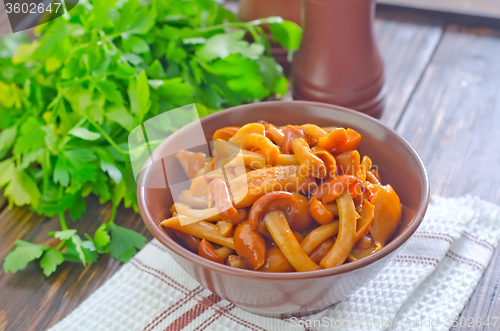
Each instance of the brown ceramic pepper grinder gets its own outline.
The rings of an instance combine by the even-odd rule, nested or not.
[[[354,109],[380,119],[383,108],[383,63],[373,36],[373,24],[375,12],[375,0],[302,0],[304,11],[304,32],[301,46],[294,58],[292,67],[294,84],[293,91],[294,99],[324,102]]]

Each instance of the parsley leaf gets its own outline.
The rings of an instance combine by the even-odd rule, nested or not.
[[[3,268],[6,273],[11,272],[15,273],[20,270],[24,269],[28,263],[40,257],[47,248],[47,247],[30,243],[25,241],[20,240],[16,240],[15,244],[15,248],[11,251],[8,254],[5,258]]]
[[[70,181],[70,174],[72,180],[77,183],[81,183],[87,181],[93,181],[96,176],[96,166],[92,162],[96,160],[96,156],[93,151],[86,149],[75,149],[73,150],[61,152],[57,160],[54,170],[54,183],[60,183],[64,186],[68,186]]]
[[[40,266],[43,270],[44,275],[48,277],[49,276],[56,270],[57,266],[64,262],[64,257],[62,253],[55,249],[51,248],[47,250],[46,250],[43,255],[40,261]]]
[[[107,247],[109,251],[109,246],[111,239],[108,233],[106,225],[101,225],[96,231],[94,235],[94,244],[97,250],[103,252],[107,250]]]
[[[112,157],[108,151],[102,148],[96,148],[95,151],[100,160],[100,164],[102,171],[107,173],[113,180],[116,184],[119,184],[123,177],[123,175],[120,169],[116,166]]]
[[[101,136],[101,134],[94,132],[91,131],[86,128],[81,127],[77,127],[70,130],[69,133],[70,134],[74,136],[85,140],[89,140],[93,141],[99,139]]]
[[[129,86],[128,90],[128,94],[130,99],[131,107],[131,111],[138,116],[139,119],[142,120],[149,109],[151,105],[150,96],[150,89],[147,81],[147,77],[144,71],[138,77],[132,80]]]
[[[129,113],[125,107],[121,106],[117,106],[115,107],[110,107],[110,110],[105,115],[108,120],[112,122],[115,122],[122,126],[122,127],[128,131],[130,131],[133,129],[134,121],[134,117]]]
[[[67,259],[81,262],[85,267],[87,263],[87,260],[84,251],[83,242],[80,237],[76,234],[74,234],[69,237],[67,242],[66,243],[66,253],[65,255]]]
[[[128,139],[134,129],[147,121],[168,135],[195,119],[193,112],[174,117],[166,112],[172,109],[195,103],[200,118],[223,108],[284,95],[288,85],[282,69],[270,55],[270,44],[263,29],[256,24],[271,24],[272,35],[277,41],[293,50],[299,45],[301,30],[294,24],[275,17],[249,22],[238,22],[235,16],[222,6],[222,1],[204,0],[187,1],[171,0],[90,0],[71,5],[71,19],[52,20],[39,27],[37,35],[31,40],[22,34],[14,34],[0,40],[0,185],[11,207],[27,205],[32,210],[49,218],[59,214],[62,230],[50,234],[61,241],[56,248],[18,242],[3,267],[14,272],[24,268],[29,261],[39,258],[44,274],[48,276],[65,260],[85,264],[95,262],[100,254],[108,253],[124,262],[146,243],[143,236],[115,224],[115,213],[90,237],[83,239],[66,224],[65,214],[76,220],[81,219],[87,208],[85,197],[92,193],[98,197],[100,203],[113,201],[113,211],[123,201],[124,207],[139,211],[136,194],[137,185],[130,159],[143,151],[148,154],[144,145],[128,151]],[[154,117],[165,114],[165,121],[155,122]],[[97,221],[83,218],[86,223]]]
[[[236,30],[231,32],[223,34],[218,34],[213,36],[206,41],[205,45],[196,52],[197,56],[206,61],[209,62],[218,58],[224,58],[231,54],[239,53],[245,57],[255,60],[261,55],[262,55],[265,49],[261,44],[251,44],[244,40],[245,30]]]
[[[52,217],[65,211],[65,210],[73,208],[74,203],[76,198],[76,194],[63,194],[62,197],[59,194],[57,187],[54,185],[49,185],[48,189],[44,192],[40,200],[40,204],[36,211],[37,212],[48,217]]]
[[[111,102],[122,103],[123,99],[122,95],[118,88],[117,84],[112,81],[98,81],[97,83],[96,81],[96,86],[102,93],[105,97],[105,98]]]
[[[61,240],[67,240],[77,233],[77,230],[71,229],[66,230],[53,232],[48,233],[49,236],[53,236]]]
[[[14,161],[10,158],[0,162],[0,187],[1,187],[8,183],[14,178],[15,174],[15,166]]]
[[[87,209],[87,205],[84,199],[81,195],[82,194],[77,194],[74,201],[72,206],[70,207],[69,212],[72,219],[76,221],[80,219]]]
[[[111,224],[110,228],[111,236],[111,244],[110,248],[111,256],[123,262],[130,260],[137,250],[143,248],[146,240],[144,236],[136,232],[123,227],[119,226],[115,224]]]
[[[284,48],[295,51],[299,48],[301,40],[302,34],[302,30],[296,23],[289,21],[284,21],[279,24],[276,23],[270,24],[270,29],[273,39],[279,42]]]
[[[12,177],[4,192],[5,196],[9,199],[10,206],[15,203],[18,207],[26,204],[31,204],[35,208],[37,208],[40,200],[41,194],[38,187],[36,183],[25,171],[21,170],[17,170]]]
[[[125,51],[127,52],[131,52],[139,54],[149,52],[150,48],[147,42],[143,39],[134,35],[130,35],[128,39],[124,39],[122,44]]]
[[[2,158],[6,155],[8,151],[13,145],[14,144],[17,131],[17,126],[13,126],[0,132],[0,158]]]
[[[24,153],[36,150],[43,146],[46,132],[41,129],[42,125],[33,117],[29,117],[22,125],[20,129],[20,136],[16,141],[14,145],[13,154],[19,154]]]

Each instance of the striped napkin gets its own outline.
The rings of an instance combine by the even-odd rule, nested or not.
[[[154,239],[74,311],[53,327],[51,331],[66,330],[191,330],[195,331],[208,330],[236,331],[249,330],[261,331],[272,330],[448,330],[456,320],[484,272],[500,240],[500,207],[471,196],[459,198],[445,198],[434,196],[421,226],[388,266],[363,287],[358,289],[343,301],[320,313],[300,318],[276,319],[251,314],[205,289],[178,266],[159,242]],[[492,329],[500,329],[500,320],[497,327]]]

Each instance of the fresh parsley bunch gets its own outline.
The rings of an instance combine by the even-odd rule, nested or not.
[[[61,230],[47,234],[58,239],[56,248],[17,240],[14,248],[7,256],[3,265],[5,272],[16,272],[26,267],[29,262],[38,259],[45,275],[49,277],[63,261],[75,261],[85,264],[95,262],[99,255],[110,252],[112,257],[126,262],[145,244],[145,238],[138,233],[115,224],[115,211],[121,202],[137,211],[136,185],[129,159],[127,141],[130,131],[144,121],[168,110],[195,102],[201,116],[225,107],[256,101],[285,93],[288,85],[281,68],[270,56],[270,45],[260,24],[269,23],[273,38],[292,51],[299,47],[301,31],[295,24],[276,17],[245,23],[237,22],[233,14],[212,0],[154,0],[142,2],[135,0],[81,0],[79,5],[67,14],[40,27],[35,40],[31,41],[19,33],[0,41],[0,184],[9,202],[9,207],[26,205],[39,214],[51,217],[59,215]],[[111,201],[113,208],[112,217],[92,235],[79,236],[76,230],[68,228],[67,216],[74,220],[80,219],[87,209],[85,199],[90,193],[98,196],[102,204]],[[178,127],[173,119],[167,131],[175,131]]]

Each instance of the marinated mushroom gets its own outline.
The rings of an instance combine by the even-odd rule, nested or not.
[[[349,128],[335,127],[323,127],[313,124],[278,126],[262,121],[245,125],[221,128],[214,133],[212,158],[200,152],[180,151],[177,158],[191,183],[189,189],[183,190],[171,209],[173,216],[161,222],[161,226],[171,229],[177,241],[192,252],[213,262],[236,268],[254,270],[258,272],[305,272],[330,268],[361,259],[377,252],[394,238],[400,225],[402,213],[401,201],[391,185],[383,185],[376,167],[368,156],[361,156],[357,148],[361,140],[361,134]]]

